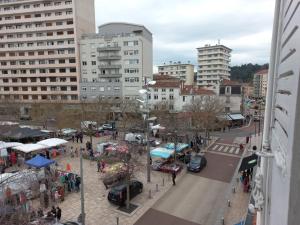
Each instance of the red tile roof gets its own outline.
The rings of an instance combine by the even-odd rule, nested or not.
[[[254,74],[259,75],[263,75],[268,74],[268,69],[263,69],[258,71]]]
[[[237,81],[235,81],[224,79],[221,83],[221,85],[233,86],[237,85],[241,85],[242,84]]]
[[[185,85],[181,90],[181,95],[215,95],[215,92],[214,91],[203,88],[197,87],[199,86]]]
[[[153,80],[174,80],[179,81],[179,79],[175,77],[167,75],[164,75],[156,74],[154,75],[153,76]]]
[[[158,88],[171,87],[169,88],[175,87],[173,88],[178,88],[180,87],[180,83],[182,82],[175,80],[169,80],[171,81],[163,80],[158,80],[157,79],[156,84],[152,85],[149,85],[149,87]]]

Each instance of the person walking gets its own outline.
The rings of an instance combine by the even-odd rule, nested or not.
[[[97,161],[97,172],[100,172],[100,170],[102,170],[101,166],[102,167],[100,160]],[[101,171],[102,172],[102,171]]]
[[[56,214],[57,222],[60,221],[61,217],[61,213],[62,213],[61,209],[57,206],[56,210]]]
[[[173,186],[177,185],[176,184],[175,180],[176,178],[176,173],[174,169],[172,172],[172,178]]]

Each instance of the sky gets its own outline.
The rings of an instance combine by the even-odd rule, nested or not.
[[[274,7],[274,0],[95,0],[96,20],[96,26],[109,22],[127,22],[131,23],[142,24],[152,32],[153,36],[153,64],[156,66],[171,61],[190,62],[197,65],[197,47],[201,47],[207,44],[216,45],[220,39],[220,43],[232,49],[231,66],[247,63],[256,63],[260,64],[267,63],[269,59],[273,21]]]

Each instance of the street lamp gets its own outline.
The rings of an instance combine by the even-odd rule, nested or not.
[[[144,119],[146,122],[146,127],[147,131],[146,131],[147,149],[147,182],[151,182],[150,171],[150,147],[149,136],[150,138],[149,131],[149,120],[148,122],[149,117],[149,113],[150,109],[149,106],[148,101],[150,90],[148,89],[149,85],[155,85],[156,83],[156,81],[151,80],[145,83],[145,89],[143,89],[139,90],[139,93],[146,96],[144,100],[136,99],[141,103],[142,103],[145,108],[144,114],[143,115]]]

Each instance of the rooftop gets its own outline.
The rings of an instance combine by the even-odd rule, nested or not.
[[[235,81],[224,79],[221,83],[221,85],[234,86],[236,86],[243,85],[237,81]]]
[[[263,75],[268,74],[268,69],[262,69],[258,71],[254,74],[257,75]]]
[[[199,86],[187,85],[186,85],[181,88],[181,95],[215,95],[215,92],[214,91],[203,88],[200,88]]]

